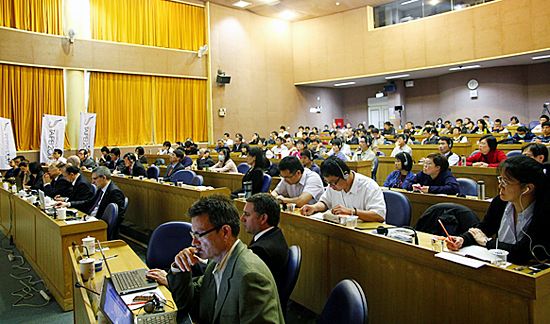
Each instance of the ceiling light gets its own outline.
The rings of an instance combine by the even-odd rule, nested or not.
[[[440,0],[430,0],[429,3],[430,5],[434,6],[440,3]]]
[[[297,17],[297,13],[291,10],[283,10],[279,15],[280,18],[287,20],[292,20],[296,18]]]
[[[544,55],[540,56],[536,56],[532,57],[532,60],[539,60],[546,59],[550,58],[550,55]]]
[[[450,68],[449,67],[449,71],[457,71],[462,70],[473,69],[481,67],[481,66],[476,64],[476,65],[465,66],[461,66]]]
[[[409,1],[402,2],[401,5],[406,5],[417,2],[419,0],[407,0]]]
[[[233,6],[241,8],[244,8],[252,4],[250,2],[242,1],[238,1],[234,3],[233,2]]]
[[[409,74],[400,74],[402,75],[397,75],[385,77],[386,80],[396,79],[408,77],[411,75]]]
[[[340,5],[340,2],[337,2],[335,3],[337,7],[338,6]]]
[[[356,82],[350,81],[351,82],[346,82],[334,84],[335,87],[345,86],[348,85],[352,85],[356,84]]]

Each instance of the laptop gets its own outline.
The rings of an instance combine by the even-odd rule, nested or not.
[[[177,323],[177,312],[166,312],[149,314],[145,314],[137,316],[133,313],[121,297],[110,278],[104,278],[103,288],[100,301],[99,309],[109,322],[113,324],[132,324],[137,323],[142,324],[153,323],[158,324],[169,323],[167,324]]]
[[[42,190],[38,190],[38,191],[40,206],[41,209],[46,212],[50,212],[50,214],[53,210],[54,203],[51,199],[50,197],[45,196],[44,192]]]
[[[144,268],[120,272],[112,273],[108,264],[107,258],[105,256],[101,247],[101,245],[98,241],[99,250],[105,263],[107,269],[110,277],[111,278],[116,289],[119,294],[123,295],[140,291],[152,289],[156,288],[158,285],[156,281],[147,281],[146,274],[148,270]]]

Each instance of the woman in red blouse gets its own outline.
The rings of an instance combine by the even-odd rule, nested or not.
[[[479,152],[476,153],[467,158],[466,166],[489,167],[496,167],[503,161],[507,158],[505,153],[497,149],[497,141],[495,137],[491,135],[486,135],[481,137],[479,141]]]

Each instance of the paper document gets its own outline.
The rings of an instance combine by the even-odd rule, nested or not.
[[[463,256],[469,256],[477,258],[485,261],[490,263],[491,262],[495,260],[495,256],[488,252],[490,251],[484,247],[476,245],[472,245],[460,249],[459,251],[455,252],[455,253],[460,255]]]
[[[159,299],[163,301],[167,299],[165,297],[158,287],[156,288],[151,290],[143,291],[138,292],[121,296],[124,301],[129,307],[132,310],[134,310],[144,306],[145,303],[135,302],[134,299],[137,296],[145,297],[147,296],[151,296],[155,293]]]
[[[479,268],[486,264],[485,262],[480,261],[468,258],[454,253],[445,252],[442,252],[435,254],[435,257],[441,258],[446,260],[467,266],[473,268]]]

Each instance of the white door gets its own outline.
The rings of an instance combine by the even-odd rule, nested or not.
[[[368,124],[373,125],[379,129],[382,129],[384,122],[389,121],[390,114],[388,104],[388,99],[384,97],[385,98],[368,98]]]

